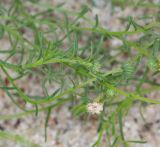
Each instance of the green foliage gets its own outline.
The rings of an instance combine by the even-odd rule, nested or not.
[[[2,39],[4,34],[4,29],[3,25],[0,25],[0,39]]]
[[[124,30],[113,32],[101,27],[97,14],[94,20],[87,18],[86,13],[92,10],[88,6],[84,6],[80,12],[70,11],[64,8],[62,4],[53,7],[46,4],[38,3],[38,0],[27,0],[29,1],[14,0],[8,7],[5,5],[0,6],[0,39],[7,38],[11,47],[7,50],[0,46],[0,55],[5,56],[5,59],[0,59],[0,67],[2,72],[0,74],[0,89],[4,91],[12,101],[22,112],[18,114],[10,115],[12,114],[0,115],[0,120],[6,120],[20,117],[36,113],[37,118],[40,112],[46,111],[46,120],[44,125],[45,131],[45,140],[47,140],[47,128],[50,115],[54,108],[64,104],[68,102],[72,104],[71,112],[76,116],[88,115],[87,108],[87,103],[98,102],[103,103],[103,110],[99,116],[99,127],[98,131],[99,135],[97,140],[92,146],[100,146],[103,135],[106,134],[110,147],[113,147],[121,144],[128,147],[130,143],[145,143],[145,141],[130,141],[126,140],[123,130],[123,124],[124,118],[130,110],[135,102],[140,103],[160,104],[160,101],[145,97],[145,94],[153,91],[159,88],[159,83],[148,75],[153,75],[157,80],[159,75],[160,69],[159,53],[160,45],[160,25],[158,16],[151,16],[156,20],[140,26],[139,20],[143,19],[149,22],[147,15],[145,18],[132,18],[134,17],[121,18],[124,22]],[[18,83],[25,77],[31,83],[30,77],[37,77],[40,79],[39,86],[43,91],[44,95],[32,95],[23,91],[21,87]],[[150,8],[154,7],[159,8],[159,5],[138,1],[132,6],[137,7],[137,6]],[[122,41],[122,45],[115,47],[105,45],[105,42],[110,41],[115,38]],[[128,0],[113,1],[114,4],[125,7],[125,5],[130,6]],[[28,109],[20,104],[17,100],[22,100],[23,102],[32,104],[32,109]],[[123,89],[131,86],[136,87],[136,91],[127,91]],[[128,38],[134,35],[139,36],[138,40],[130,41]],[[58,87],[50,93],[49,88],[53,83]],[[34,14],[30,13],[28,9],[29,7],[37,8]],[[150,89],[145,89],[142,85],[146,83],[150,85]],[[4,78],[4,74],[10,85],[6,85]],[[2,136],[11,136],[2,131]],[[120,60],[117,58],[120,54],[124,57]],[[116,56],[111,54],[112,50],[116,52]],[[88,25],[84,27],[82,21]],[[17,140],[24,140],[20,138]],[[11,74],[13,72],[15,76]],[[17,137],[12,137],[16,139]]]
[[[125,62],[122,66],[123,72],[124,77],[126,78],[130,78],[134,75],[135,71],[135,65],[134,64],[129,62]]]
[[[4,139],[10,141],[16,142],[17,143],[21,146],[28,147],[28,146],[33,147],[39,147],[39,145],[38,145],[34,143],[33,143],[25,138],[19,135],[8,132],[0,131],[0,139]]]
[[[151,57],[148,61],[148,66],[150,70],[155,71],[157,70],[157,60],[153,57]]]

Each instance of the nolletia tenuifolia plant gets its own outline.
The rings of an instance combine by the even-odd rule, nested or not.
[[[54,7],[46,4],[39,3],[35,0],[21,1],[23,0],[14,0],[8,4],[0,4],[0,39],[8,38],[10,49],[3,49],[3,46],[0,47],[0,55],[6,58],[0,59],[0,66],[1,70],[0,77],[0,89],[4,91],[16,106],[24,112],[12,115],[0,115],[1,120],[9,119],[35,113],[37,116],[41,111],[46,111],[45,132],[45,139],[47,139],[47,127],[49,118],[54,108],[67,103],[72,103],[71,111],[74,116],[97,115],[99,122],[98,131],[99,135],[96,142],[91,146],[100,146],[103,134],[105,134],[109,147],[120,146],[129,146],[130,143],[145,143],[145,141],[130,140],[126,140],[123,130],[123,124],[124,118],[132,107],[138,104],[160,104],[160,101],[144,97],[151,92],[160,89],[160,85],[157,81],[160,69],[159,51],[160,45],[160,18],[158,14],[152,14],[152,11],[144,16],[138,17],[136,21],[133,17],[122,18],[122,24],[124,24],[124,30],[115,32],[110,31],[101,26],[97,14],[94,20],[89,19],[86,14],[92,9],[85,5],[81,11],[75,12],[67,9],[61,4]],[[32,95],[25,92],[18,83],[24,78],[28,79],[28,82],[33,82],[29,80],[30,76],[39,77],[41,81],[39,85],[43,91],[43,95]],[[148,9],[153,7],[156,11],[160,6],[152,3],[141,1],[136,1],[132,7],[139,6]],[[123,43],[116,47],[110,45],[106,46],[106,43],[116,38]],[[125,5],[130,7],[130,1],[113,1],[113,5],[116,4],[125,7]],[[14,138],[12,134],[1,131],[0,136],[4,138]],[[32,104],[32,109],[28,109],[18,102],[19,98],[23,102]],[[47,85],[51,85],[54,83],[58,88],[50,94]],[[137,34],[137,40],[130,41],[129,37]],[[138,20],[145,21],[144,25],[139,25]],[[130,90],[126,91],[126,87],[132,87],[135,91]],[[149,88],[142,87],[144,84],[148,84]],[[25,139],[17,138],[24,142]],[[122,56],[121,60],[116,57]],[[154,21],[150,21],[151,17]],[[114,50],[115,54],[111,54]]]

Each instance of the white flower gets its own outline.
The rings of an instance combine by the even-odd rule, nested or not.
[[[88,103],[87,107],[87,111],[92,114],[100,114],[103,109],[103,104],[101,103],[94,102],[92,103]]]

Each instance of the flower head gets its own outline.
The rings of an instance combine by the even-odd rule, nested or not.
[[[103,109],[103,104],[101,103],[94,102],[92,103],[88,103],[87,107],[87,111],[92,114],[100,114]]]

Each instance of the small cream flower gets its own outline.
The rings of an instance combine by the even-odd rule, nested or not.
[[[87,106],[87,111],[92,114],[100,114],[103,109],[103,104],[102,103],[92,102],[94,103],[89,103]]]

